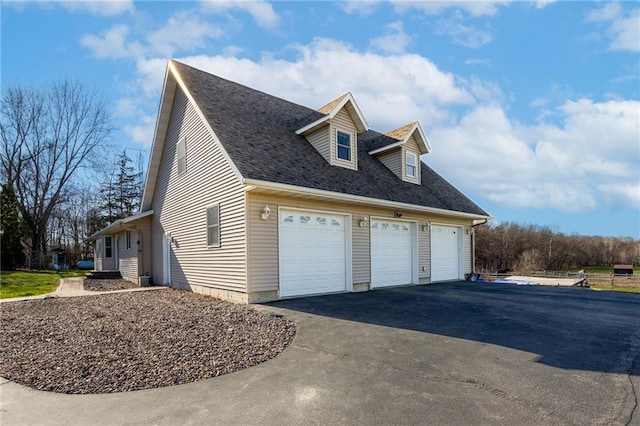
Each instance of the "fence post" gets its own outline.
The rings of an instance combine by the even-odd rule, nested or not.
[[[611,287],[613,290],[614,286],[614,274],[613,272],[609,275],[611,275]]]

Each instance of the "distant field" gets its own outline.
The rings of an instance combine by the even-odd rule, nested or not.
[[[616,287],[610,288],[612,287],[598,286],[591,286],[589,287],[594,290],[611,291],[622,292],[635,293],[639,293],[640,295],[640,287]]]
[[[73,270],[69,271],[0,271],[0,299],[32,296],[46,294],[55,291],[59,283],[60,278],[84,276],[87,271],[78,271]]]

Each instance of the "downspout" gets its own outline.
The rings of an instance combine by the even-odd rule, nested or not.
[[[475,258],[476,251],[475,230],[474,228],[481,225],[488,223],[489,219],[482,219],[482,221],[478,223],[472,225],[471,241],[472,243],[472,257],[473,261],[472,268],[472,274],[476,274],[476,256]]]

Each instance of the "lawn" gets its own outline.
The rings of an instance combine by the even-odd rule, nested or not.
[[[55,291],[59,283],[60,278],[75,277],[84,276],[87,271],[72,270],[68,271],[4,271],[0,272],[0,299],[31,296],[45,294]]]
[[[611,266],[591,266],[589,267],[584,267],[584,271],[587,273],[596,273],[609,274],[613,272],[613,267]],[[640,273],[640,266],[634,266],[633,269],[634,274]]]

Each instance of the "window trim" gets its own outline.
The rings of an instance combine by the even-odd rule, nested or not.
[[[125,230],[125,249],[127,250],[131,250],[131,231],[127,230],[126,232]]]
[[[418,157],[415,153],[406,151],[405,156],[405,176],[409,178],[412,178],[417,179],[418,177]],[[414,163],[413,165],[409,164],[409,158],[413,159]],[[413,168],[413,175],[409,173],[409,168]]]
[[[206,243],[207,247],[220,247],[221,243],[220,226],[220,203],[216,203],[205,206],[206,224]],[[217,223],[213,224],[209,224],[209,212],[211,208],[216,208],[216,213]],[[209,239],[209,230],[214,227],[216,228],[216,240],[212,244]]]
[[[177,168],[178,176],[184,175],[187,171],[187,167],[186,144],[186,135],[178,140],[176,147]]]
[[[105,259],[109,258],[113,258],[113,236],[108,235],[104,235],[104,255]],[[109,240],[109,245],[107,245],[107,237]],[[110,255],[107,255],[107,250],[109,250]]]
[[[351,163],[353,163],[353,135],[349,132],[344,131],[336,128],[336,136],[335,140],[336,148],[335,152],[336,160]],[[339,156],[339,148],[341,147],[348,149],[349,159],[344,159]],[[342,134],[348,136],[349,140],[349,146],[344,145],[339,143],[339,135]]]

